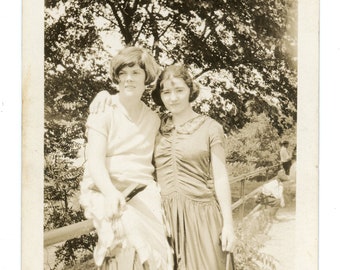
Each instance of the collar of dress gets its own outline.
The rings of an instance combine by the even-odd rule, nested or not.
[[[177,126],[174,125],[173,120],[171,116],[166,116],[162,118],[161,122],[160,131],[163,135],[171,133],[175,129],[177,133],[184,134],[191,134],[197,130],[204,122],[206,120],[207,116],[203,115],[199,115],[189,120],[181,125]]]

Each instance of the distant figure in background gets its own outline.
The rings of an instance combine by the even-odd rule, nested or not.
[[[291,156],[288,151],[289,142],[287,141],[283,141],[281,144],[280,154],[280,158],[281,164],[284,170],[286,175],[290,175],[289,174],[291,163]]]
[[[295,160],[296,162],[296,155],[297,157],[296,150],[297,152],[297,148],[296,145],[293,149],[292,154],[292,164]]]
[[[295,146],[292,153],[292,162],[289,173],[289,181],[285,182],[284,186],[285,192],[289,198],[287,198],[293,202],[295,202],[296,192],[296,146]]]
[[[295,146],[292,153],[292,158],[291,162],[292,162],[290,169],[289,175],[290,181],[295,183],[296,181],[296,160],[297,156],[296,152],[297,150],[296,148],[298,147]]]
[[[270,214],[270,221],[277,221],[279,220],[276,215],[280,207],[282,208],[285,207],[285,201],[283,191],[284,193],[284,188],[282,182],[288,181],[289,177],[286,175],[284,170],[280,170],[274,179],[263,185],[263,186],[260,193],[257,197],[256,202],[261,204],[270,206],[271,207]]]

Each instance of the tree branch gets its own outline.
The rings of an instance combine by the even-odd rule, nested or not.
[[[214,69],[210,68],[206,68],[204,69],[199,73],[192,77],[195,79],[199,78],[201,76],[205,73],[209,71],[212,71]]]

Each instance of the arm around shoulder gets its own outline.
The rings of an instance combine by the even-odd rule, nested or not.
[[[108,106],[110,106],[112,103],[112,97],[108,91],[104,90],[97,93],[97,94],[93,100],[90,105],[89,110],[91,114],[94,114],[105,111],[105,107]]]

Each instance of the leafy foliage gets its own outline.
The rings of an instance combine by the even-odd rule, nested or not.
[[[46,210],[52,211],[52,215],[45,214],[45,218],[52,217],[50,216],[58,215],[58,219],[48,220],[45,221],[45,228],[56,228],[64,226],[66,224],[74,223],[74,220],[79,221],[83,219],[83,215],[79,208],[79,204],[75,203],[71,201],[75,196],[78,188],[80,179],[83,171],[81,167],[72,167],[64,160],[57,157],[53,157],[49,156],[45,163],[45,182],[44,197]],[[55,181],[56,178],[60,181]]]
[[[277,130],[272,125],[269,118],[264,114],[257,115],[253,114],[250,118],[250,123],[245,124],[243,128],[233,133],[226,137],[226,154],[228,171],[231,176],[236,176],[254,171],[256,169],[263,167],[273,166],[279,163],[279,155],[280,143],[283,137],[284,138],[290,141],[292,146],[296,145],[296,133],[295,126],[288,130],[282,136],[284,137],[279,136]]]
[[[54,269],[57,269],[59,264],[63,264],[63,268],[69,268],[74,269],[75,265],[81,264],[86,261],[91,261],[94,247],[98,239],[96,233],[91,233],[87,235],[83,235],[78,238],[75,238],[67,241],[56,251],[56,255],[57,259]],[[97,268],[93,265],[89,265],[87,269],[91,269],[90,266],[91,266],[93,270]]]
[[[263,248],[264,244],[267,239],[266,232],[268,225],[268,213],[264,210],[256,212],[254,214],[248,215],[237,227],[236,233],[238,240],[234,250],[235,258],[236,270],[256,270],[260,269],[269,270],[276,270],[275,260],[272,256],[265,253],[261,252],[261,248]]]
[[[104,33],[115,33],[121,40],[121,44],[140,45],[150,48],[162,65],[181,62],[189,66],[202,85],[212,91],[212,98],[204,102],[210,106],[209,114],[224,124],[226,132],[242,127],[248,120],[246,113],[248,109],[259,113],[266,112],[280,133],[292,124],[287,117],[296,118],[296,37],[294,32],[296,21],[296,0],[278,1],[225,1],[221,0],[207,1],[167,1],[163,0],[155,1],[88,1],[70,0],[68,1],[47,1],[45,41],[45,57],[48,70],[59,67],[68,68],[67,73],[71,72],[76,76],[68,79],[72,84],[76,81],[81,81],[81,75],[86,64],[90,67],[86,69],[92,73],[90,80],[96,84],[89,84],[90,91],[105,89],[113,90],[109,83],[101,85],[93,77],[108,78],[104,66],[108,56],[101,38]],[[55,9],[62,10],[60,17],[51,15]],[[232,113],[225,109],[231,106],[237,109]],[[72,88],[67,89],[72,92]]]
[[[70,165],[63,156],[57,155],[49,154],[45,160],[45,176],[44,199],[44,215],[45,219],[44,224],[44,230],[49,230],[62,227],[68,225],[84,220],[84,215],[79,205],[77,197],[79,188],[79,182],[83,173],[83,168]],[[90,234],[86,235],[66,241],[63,245],[58,247],[56,253],[56,260],[53,269],[58,269],[58,265],[60,264],[64,266],[71,265],[80,258],[84,257],[87,254],[92,254],[94,246],[97,240],[97,236],[94,232]]]

